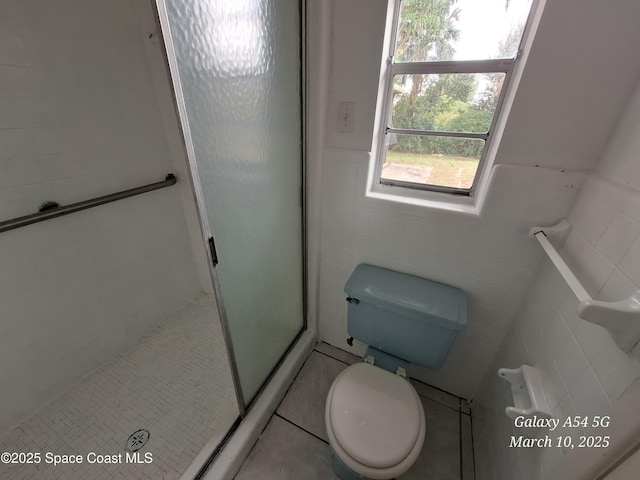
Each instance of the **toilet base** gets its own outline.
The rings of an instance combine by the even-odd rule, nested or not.
[[[332,467],[337,476],[342,480],[374,480],[367,477],[363,476],[359,474],[352,470],[341,461],[335,453],[332,456]]]

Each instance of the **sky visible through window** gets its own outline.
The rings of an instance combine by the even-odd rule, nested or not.
[[[456,24],[460,32],[460,39],[454,44],[455,52],[453,60],[471,60],[491,58],[496,58],[499,43],[505,40],[511,30],[519,26],[524,26],[531,6],[531,0],[459,0],[451,7],[461,10]]]

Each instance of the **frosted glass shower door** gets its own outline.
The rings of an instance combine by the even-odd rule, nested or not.
[[[227,324],[244,406],[249,404],[283,355],[303,328],[302,213],[301,51],[300,1],[296,0],[165,0],[158,5],[171,34],[167,49],[174,79],[186,138],[196,185],[210,231],[214,237],[219,262],[214,271],[221,293],[221,303]]]

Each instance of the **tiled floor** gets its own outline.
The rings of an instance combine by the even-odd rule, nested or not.
[[[323,343],[319,343],[303,367],[238,474],[236,480],[258,479],[262,480],[303,479],[333,480],[337,478],[331,469],[331,453],[324,424],[324,405],[331,383],[342,370],[360,359],[348,353]],[[426,419],[426,436],[422,453],[411,469],[397,480],[474,480],[473,457],[471,438],[471,421],[467,402],[430,386],[417,382],[413,382],[424,407]]]
[[[108,364],[99,368],[70,390],[15,429],[0,442],[0,452],[41,452],[43,459],[39,465],[0,465],[0,479],[174,479],[179,478],[208,440],[216,435],[223,436],[238,414],[225,348],[213,301],[210,296],[202,295],[179,311],[171,321],[153,329],[141,341]],[[140,451],[142,459],[145,453],[152,453],[152,463],[88,464],[86,455],[90,452],[113,455],[124,452],[128,436],[141,428],[150,431],[149,441]],[[44,462],[45,451],[62,455],[83,454],[83,464],[53,466]]]

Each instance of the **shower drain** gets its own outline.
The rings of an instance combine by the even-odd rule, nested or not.
[[[127,441],[126,448],[127,451],[134,452],[142,448],[147,442],[149,440],[150,434],[147,430],[141,429],[131,434]]]

